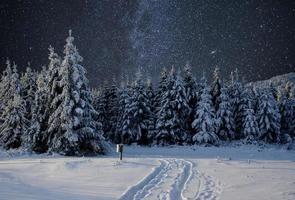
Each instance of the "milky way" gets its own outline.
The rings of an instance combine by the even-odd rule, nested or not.
[[[127,1],[123,0],[111,1],[82,0],[62,1],[58,0],[46,1],[14,1],[2,0],[0,4],[0,29],[1,33],[0,44],[1,68],[3,70],[6,57],[14,59],[22,70],[26,67],[26,63],[30,61],[33,68],[38,69],[47,63],[48,45],[53,45],[61,56],[67,30],[71,28],[76,39],[75,43],[84,59],[84,65],[88,71],[88,76],[93,86],[115,77],[120,78],[123,74],[132,77],[137,67],[142,67],[147,74],[156,78],[161,68],[170,66],[183,67],[188,61],[192,65],[194,73],[199,77],[203,72],[210,74],[215,66],[219,66],[223,75],[227,77],[230,71],[237,67],[246,80],[255,80],[268,78],[275,75],[295,71],[295,6],[292,0],[288,1],[274,1],[252,0],[247,1],[201,0],[185,0],[181,1],[173,0],[139,0]]]

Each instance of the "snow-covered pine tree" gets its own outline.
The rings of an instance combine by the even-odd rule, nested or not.
[[[175,132],[174,130],[175,136],[175,140],[177,144],[181,144],[185,142],[191,142],[191,139],[188,134],[189,131],[191,126],[187,123],[189,118],[192,111],[192,110],[188,104],[188,100],[186,94],[184,86],[181,77],[180,69],[177,73],[173,74],[173,69],[172,67],[171,76],[172,86],[172,90],[170,90],[170,95],[172,99],[172,103],[174,107],[175,117],[175,123],[179,123],[174,125]]]
[[[32,71],[32,70],[29,63],[28,65],[29,65],[26,69],[26,71],[20,80],[21,82],[21,95],[25,102],[26,116],[26,117],[30,122],[32,118],[32,106],[34,102],[36,90],[37,90],[36,79],[36,73]]]
[[[29,151],[34,151],[38,153],[44,153],[48,150],[46,133],[47,133],[46,111],[48,107],[48,103],[47,98],[48,98],[47,75],[48,71],[44,66],[39,74],[38,74],[36,83],[37,85],[37,90],[35,94],[34,99],[32,106],[32,118],[27,132],[23,136],[23,141],[24,145],[23,146]]]
[[[136,79],[132,89],[132,95],[130,99],[130,111],[132,116],[131,120],[131,124],[133,128],[133,131],[134,137],[133,137],[138,144],[142,144],[147,145],[149,141],[148,140],[148,127],[150,123],[149,121],[152,114],[152,106],[147,95],[145,85],[142,80],[143,80],[142,74],[140,70],[138,70],[136,77]]]
[[[279,90],[278,99],[281,116],[281,130],[283,138],[282,138],[281,142],[286,143],[292,138],[289,137],[294,137],[295,133],[294,129],[295,127],[295,100],[294,95],[291,84],[290,83],[286,83],[285,87],[284,87]]]
[[[125,87],[125,83],[126,82],[122,81],[120,87],[118,89],[118,95],[119,99],[118,106],[118,119],[116,124],[116,128],[114,142],[116,144],[123,143],[122,138],[122,130],[123,118],[125,106],[125,99],[130,96],[128,96],[127,88]]]
[[[293,102],[291,98],[288,98],[287,92],[285,88],[279,88],[278,91],[277,95],[278,99],[277,100],[281,117],[281,135],[280,142],[283,143],[287,143],[291,142],[291,138],[290,135],[292,127],[293,113],[293,106],[292,104]]]
[[[10,85],[8,90],[6,94],[6,95],[8,99],[8,101],[10,101],[14,99],[15,94],[19,94],[20,96],[21,89],[19,76],[16,64],[14,62],[12,69],[12,73],[10,79],[10,83],[9,83]]]
[[[53,47],[51,45],[49,48],[49,61],[47,79],[48,79],[47,83],[48,91],[48,103],[49,105],[54,104],[54,107],[51,106],[53,111],[55,110],[58,103],[57,102],[53,102],[53,99],[60,94],[61,94],[61,89],[59,86],[59,82],[61,78],[59,74],[59,71],[61,67],[61,59],[56,52],[55,52]]]
[[[106,111],[105,109],[106,105],[105,100],[102,95],[102,93],[100,89],[93,89],[91,93],[92,93],[93,99],[93,106],[97,113],[98,114],[94,116],[95,121],[101,126],[102,130],[104,130],[104,126],[103,126],[106,122]]]
[[[196,106],[197,96],[197,86],[195,78],[192,73],[192,71],[191,66],[187,63],[184,68],[183,83],[185,90],[186,96],[188,103],[188,105],[192,108],[190,109],[194,109],[195,104]]]
[[[213,105],[215,109],[216,112],[219,108],[219,105],[221,101],[220,99],[222,84],[223,86],[222,81],[220,75],[220,68],[218,67],[217,66],[214,70],[213,76],[213,80],[211,92]]]
[[[161,98],[160,109],[157,114],[157,118],[156,127],[158,131],[157,135],[155,137],[155,142],[162,145],[167,144],[182,144],[188,140],[188,136],[187,131],[185,128],[185,121],[188,117],[188,113],[190,113],[190,109],[187,102],[185,91],[182,81],[180,77],[180,73],[176,73],[173,66],[171,72],[168,78],[166,91]]]
[[[278,88],[273,85],[275,84],[271,81],[270,83],[269,81],[269,85],[268,88],[269,86],[269,91],[273,96],[276,102],[277,99],[278,101]]]
[[[27,130],[27,126],[26,124],[28,123],[25,117],[25,111],[24,102],[19,94],[16,93],[11,101],[9,101],[7,106],[6,107],[4,112],[1,117],[3,121],[2,125],[0,127],[0,146],[1,146],[6,149],[14,148],[18,148],[21,146],[22,140],[22,136]]]
[[[117,125],[117,136],[116,138],[119,138],[120,135],[120,142],[126,144],[130,144],[135,141],[134,130],[133,131],[132,121],[133,115],[131,111],[131,98],[128,91],[127,87],[122,89],[120,96],[120,106],[122,106],[123,110],[122,109],[122,114],[120,118],[120,125]]]
[[[46,101],[47,108],[45,109],[44,114],[44,120],[47,124],[46,130],[43,134],[44,141],[46,141],[47,145],[46,144],[47,147],[51,146],[51,142],[56,132],[56,130],[48,131],[50,126],[49,121],[50,116],[54,113],[61,103],[62,99],[59,98],[60,95],[62,91],[62,89],[60,85],[60,81],[61,77],[60,77],[59,73],[61,66],[61,59],[59,55],[57,54],[52,46],[49,46],[48,51],[49,49],[49,56],[48,54],[49,63],[47,72],[44,71],[44,75],[46,75],[46,86],[44,86],[44,92],[47,93],[46,96],[42,97],[44,99],[41,101]]]
[[[102,135],[102,130],[98,130],[99,126],[93,118],[93,115],[97,114],[92,105],[92,98],[90,90],[88,86],[88,81],[85,76],[86,72],[85,68],[80,64],[83,59],[79,54],[77,49],[73,44],[74,37],[73,39],[70,29],[68,38],[67,38],[64,52],[65,54],[61,67],[59,71],[59,75],[61,78],[59,85],[61,92],[53,101],[60,101],[60,103],[49,119],[49,132],[54,131],[54,136],[51,142],[49,151],[67,155],[79,155],[103,153],[104,143],[104,139]]]
[[[191,110],[191,111],[186,121],[186,126],[191,139],[193,133],[194,133],[193,129],[191,127],[191,123],[193,122],[195,113],[194,114],[196,104],[197,102],[197,92],[198,92],[197,88],[197,84],[194,76],[193,76],[191,67],[189,63],[187,63],[184,68],[183,83],[185,89],[186,97],[189,106]]]
[[[105,138],[113,142],[114,142],[114,138],[116,134],[116,128],[118,113],[119,108],[118,107],[118,101],[119,103],[118,94],[118,88],[116,84],[115,80],[113,80],[110,86],[106,84],[102,91],[101,104],[106,107],[104,107],[104,110],[99,111],[103,113],[100,114],[105,116],[105,120],[103,124],[103,129]]]
[[[245,107],[243,110],[243,118],[241,132],[243,139],[244,137],[244,142],[247,144],[252,144],[256,142],[259,136],[259,129],[254,111],[251,107],[251,103],[250,103],[249,99],[244,99],[244,101],[248,101],[248,103],[245,103]]]
[[[192,139],[194,143],[201,144],[211,144],[216,145],[219,143],[219,139],[217,135],[215,133],[215,119],[214,110],[212,102],[212,97],[210,91],[210,89],[204,76],[203,76],[201,81],[203,86],[200,96],[200,100],[197,104],[195,114],[195,118],[192,124],[193,129],[195,130],[195,134]]]
[[[7,106],[8,102],[11,98],[12,93],[9,91],[11,86],[10,85],[12,75],[12,71],[11,64],[9,60],[7,60],[6,63],[6,68],[3,72],[1,77],[0,88],[0,117],[4,111],[6,106]],[[0,126],[2,122],[0,120]]]
[[[155,96],[153,86],[151,79],[148,79],[147,82],[147,87],[146,91],[148,99],[149,103],[150,101],[151,109],[151,114],[149,115],[148,124],[148,144],[153,143],[154,138],[156,133],[156,115],[155,100]]]
[[[146,82],[146,93],[149,100],[149,103],[150,101],[152,107],[151,108],[154,113],[155,109],[155,94],[153,84],[150,78],[148,78]]]
[[[10,79],[9,87],[7,91],[7,95],[8,97],[6,106],[1,116],[1,121],[3,121],[0,127],[0,146],[6,149],[17,148],[21,146],[22,139],[22,135],[27,131],[27,120],[25,116],[25,111],[24,102],[20,94],[20,86],[19,77],[16,65],[14,64],[12,73]]]
[[[216,114],[216,132],[220,139],[225,140],[230,140],[234,139],[235,135],[234,129],[235,130],[234,116],[232,110],[233,110],[232,103],[230,100],[229,92],[227,87],[223,85],[220,91],[220,102],[219,107]]]
[[[163,95],[166,93],[168,86],[168,73],[166,68],[163,68],[161,74],[160,79],[156,93],[155,100],[155,104],[156,114],[161,108],[161,100],[163,99]]]
[[[257,112],[259,128],[260,130],[260,138],[265,141],[268,142],[278,142],[280,137],[280,128],[281,117],[277,103],[271,91],[265,90],[260,92],[259,100],[259,104]]]
[[[242,137],[241,133],[242,125],[242,121],[243,117],[242,115],[243,111],[242,110],[244,106],[245,108],[245,101],[244,103],[242,97],[244,94],[244,101],[246,97],[247,98],[246,92],[248,92],[243,89],[243,86],[239,80],[238,70],[237,69],[233,72],[231,72],[231,81],[229,87],[230,94],[230,98],[232,102],[234,118],[235,118],[235,127],[236,139],[238,139]]]
[[[251,107],[254,111],[255,115],[256,115],[258,108],[258,101],[259,93],[259,89],[255,87],[252,87],[251,90],[250,95],[250,99]]]

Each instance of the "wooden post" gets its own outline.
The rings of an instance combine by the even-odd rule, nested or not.
[[[117,144],[117,152],[121,154],[119,156],[120,160],[122,160],[123,148],[123,144]]]

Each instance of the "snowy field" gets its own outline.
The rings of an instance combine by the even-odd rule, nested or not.
[[[281,149],[276,147],[261,149],[253,146],[233,147],[169,147],[147,148],[135,146],[125,147],[125,153],[122,162],[119,162],[116,154],[95,158],[85,158],[36,155],[31,156],[11,154],[0,152],[0,199],[6,200],[31,199],[45,200],[60,199],[82,200],[139,199],[164,199],[179,200],[184,199],[215,200],[219,199],[230,200],[264,200],[295,200],[295,152]]]

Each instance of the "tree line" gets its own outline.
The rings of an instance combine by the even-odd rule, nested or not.
[[[94,91],[94,106],[99,113],[99,121],[103,122],[104,137],[111,142],[128,144],[135,143],[143,145],[156,144],[161,145],[180,144],[178,145],[194,144],[217,145],[224,141],[243,140],[244,143],[255,143],[259,142],[276,143],[290,143],[294,137],[295,119],[295,112],[294,85],[289,82],[281,87],[276,87],[271,84],[266,88],[253,87],[242,83],[236,70],[230,74],[230,81],[224,81],[220,74],[220,69],[216,67],[213,74],[213,80],[210,85],[204,75],[198,82],[192,73],[190,65],[186,65],[183,70],[177,70],[173,67],[169,70],[163,69],[158,85],[155,89],[150,80],[145,81],[139,69],[134,82],[128,83],[122,83],[119,88],[114,81],[110,86],[106,86]]]
[[[230,81],[226,81],[221,77],[219,68],[215,68],[212,83],[209,83],[204,75],[200,80],[196,80],[189,64],[177,71],[173,66],[170,70],[163,69],[156,87],[150,79],[146,80],[141,70],[137,71],[135,80],[131,82],[124,81],[118,85],[115,81],[97,89],[91,90],[89,86],[85,68],[81,64],[83,60],[73,42],[74,40],[70,30],[66,40],[63,59],[50,46],[49,50],[49,64],[38,73],[27,67],[26,72],[20,76],[14,63],[7,61],[6,68],[2,74],[0,84],[0,146],[5,149],[20,148],[39,153],[59,153],[65,155],[84,155],[104,153],[109,142],[129,144],[134,143],[142,145],[169,145],[173,144],[184,145],[196,144],[217,145],[224,141],[241,140],[246,143],[256,143],[260,141],[271,143],[290,143],[295,134],[295,113],[294,84],[287,83],[282,87],[276,87],[271,84],[265,88],[254,87],[241,83],[237,70],[231,73]]]

